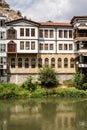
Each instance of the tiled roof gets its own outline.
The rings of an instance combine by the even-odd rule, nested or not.
[[[66,22],[56,22],[49,21],[45,22],[41,22],[39,23],[43,26],[67,26],[71,27],[72,25],[70,23]]]

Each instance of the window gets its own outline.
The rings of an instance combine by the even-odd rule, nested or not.
[[[0,63],[2,64],[6,64],[6,57],[0,57]]]
[[[38,58],[38,66],[39,68],[42,67],[42,59],[40,58]]]
[[[67,38],[67,30],[64,30],[64,38]]]
[[[64,60],[64,68],[68,68],[68,59],[66,57]]]
[[[73,50],[73,48],[72,44],[69,44],[69,50]]]
[[[50,50],[53,50],[53,44],[50,44]]]
[[[58,68],[61,68],[62,66],[62,59],[60,58],[58,58]]]
[[[59,44],[59,50],[63,50],[63,45],[61,44]]]
[[[5,20],[0,20],[0,24],[1,28],[3,26],[5,26]]]
[[[26,28],[26,36],[27,36],[31,35],[29,33],[29,28]]]
[[[35,68],[36,66],[36,60],[37,59],[33,58],[31,60],[31,68]]]
[[[48,30],[44,30],[44,32],[45,34],[44,33],[45,38],[48,38]]]
[[[22,58],[18,58],[18,68],[22,68]]]
[[[30,49],[30,42],[28,41],[26,41],[26,46],[25,44],[26,50],[28,50]]]
[[[72,38],[72,30],[69,30],[69,38]]]
[[[53,30],[50,30],[50,38],[53,38]]]
[[[45,50],[48,50],[48,44],[45,44]]]
[[[42,50],[43,50],[43,44],[40,43],[39,45],[39,49]]]
[[[74,58],[71,58],[70,61],[70,68],[74,68]]]
[[[11,61],[11,68],[15,68],[15,58],[12,58]]]
[[[24,36],[24,28],[20,28],[20,36]]]
[[[39,30],[39,37],[42,38],[43,38],[43,30]]]
[[[62,30],[59,30],[59,38],[62,38]]]
[[[68,45],[66,44],[64,44],[64,50],[68,50]]]
[[[4,44],[0,44],[0,52],[5,52],[6,50],[6,45]]]
[[[24,41],[21,41],[20,44],[20,50],[24,50]]]
[[[31,36],[34,37],[35,35],[35,29],[31,29]]]
[[[51,60],[51,67],[54,68],[55,68],[55,59],[53,57]]]
[[[47,58],[45,58],[45,66],[49,66],[49,59]]]
[[[35,50],[35,42],[31,42],[31,50]]]
[[[5,32],[0,32],[0,39],[5,39]]]
[[[17,32],[12,26],[11,28],[7,30],[7,39],[16,39],[17,37]]]
[[[27,57],[25,60],[25,68],[29,68],[29,59]]]

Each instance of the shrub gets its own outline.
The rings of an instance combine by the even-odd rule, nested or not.
[[[55,72],[51,67],[47,66],[48,67],[42,67],[44,68],[40,69],[40,74],[39,79],[40,81],[42,86],[49,87],[54,87],[58,85],[58,80],[57,80]]]
[[[34,91],[37,87],[38,83],[37,82],[33,82],[32,79],[32,77],[30,76],[26,79],[28,80],[24,82],[21,87],[25,89],[30,91],[30,92]]]
[[[74,76],[74,81],[73,79],[74,85],[77,89],[83,89],[83,86],[82,88],[84,81],[84,75],[81,73],[77,72]]]
[[[87,90],[87,83],[84,83],[82,86],[83,91],[84,90]]]

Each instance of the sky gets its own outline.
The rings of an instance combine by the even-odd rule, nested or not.
[[[21,11],[22,15],[27,17],[27,18],[37,22],[53,21],[56,22],[71,22],[69,21],[73,18],[72,17],[76,16],[87,15],[87,0],[6,0],[12,9],[19,10]]]

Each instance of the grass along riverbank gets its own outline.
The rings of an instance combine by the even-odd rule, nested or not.
[[[68,89],[66,85],[65,89],[63,84],[63,87],[59,86],[59,87],[47,89],[48,88],[43,88],[37,84],[35,87],[35,89],[31,91],[31,90],[23,88],[22,86],[19,86],[15,84],[0,84],[0,99],[4,99],[17,98],[24,98],[26,97],[31,98],[48,97],[53,96],[60,97],[58,96],[63,97],[72,97],[76,98],[81,97],[87,97],[87,89],[86,91],[82,90],[80,90],[70,87]]]

